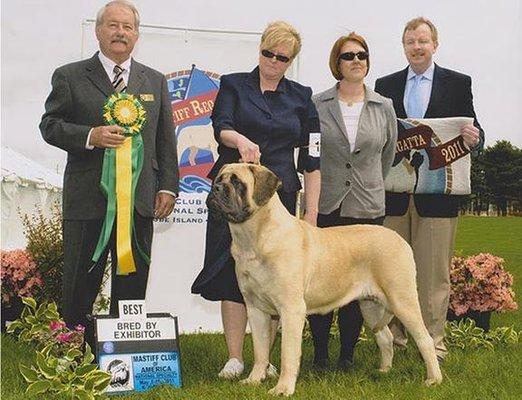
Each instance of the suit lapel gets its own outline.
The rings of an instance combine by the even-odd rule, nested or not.
[[[104,95],[108,97],[114,90],[111,82],[98,57],[98,51],[89,61],[86,67],[86,73],[87,77]]]
[[[252,102],[256,106],[263,111],[267,113],[272,114],[265,99],[260,89],[260,82],[258,67],[257,67],[251,72],[250,72],[245,81],[246,90],[248,93],[248,97]]]
[[[139,93],[140,88],[144,82],[145,78],[145,70],[140,63],[136,62],[132,58],[131,65],[129,75],[129,79],[127,87],[127,92],[133,94]]]
[[[427,109],[425,114],[425,118],[431,118],[437,116],[437,108],[440,103],[445,96],[446,88],[446,80],[444,76],[444,70],[435,64],[434,72],[433,77],[432,88],[430,98]]]
[[[327,107],[330,114],[338,126],[339,128],[339,132],[348,143],[349,144],[346,128],[342,115],[340,107],[338,94],[337,90],[337,86],[334,86],[328,91],[324,94],[323,98],[326,103],[327,101]]]
[[[404,96],[407,76],[408,72],[408,67],[399,73],[399,79],[393,81],[396,85],[393,91],[393,97],[392,99],[397,113],[397,117],[402,118],[406,118],[406,112],[404,106]]]
[[[271,114],[271,112],[268,107],[266,101],[261,93],[253,90],[250,87],[249,95],[249,99],[259,108],[263,111],[264,111]]]

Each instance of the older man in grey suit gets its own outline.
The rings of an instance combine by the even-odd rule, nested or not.
[[[62,312],[67,325],[82,324],[86,326],[86,340],[92,345],[94,341],[93,326],[89,316],[101,284],[105,264],[110,250],[113,263],[113,274],[111,298],[111,313],[117,311],[117,302],[122,299],[144,299],[150,265],[141,254],[150,255],[153,230],[153,217],[162,218],[172,213],[178,190],[178,176],[175,134],[166,80],[162,74],[135,61],[130,56],[138,37],[139,15],[135,7],[127,1],[120,0],[107,3],[97,14],[96,33],[100,49],[92,58],[60,67],[53,73],[52,90],[45,104],[46,111],[39,127],[46,142],[66,151],[68,155],[64,178],[63,203],[64,262]],[[147,113],[147,121],[141,133],[143,140],[143,165],[135,192],[133,253],[137,271],[124,276],[115,274],[115,235],[113,230],[110,240],[95,264],[92,260],[107,208],[107,200],[100,188],[104,151],[122,146],[125,139],[122,128],[116,125],[107,126],[102,115],[103,105],[110,94],[125,91],[139,98]]]

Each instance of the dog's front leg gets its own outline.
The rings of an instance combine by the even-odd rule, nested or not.
[[[253,306],[247,304],[247,313],[252,333],[254,354],[254,365],[252,370],[248,377],[240,382],[242,383],[254,385],[258,384],[266,378],[267,368],[269,363],[270,341],[270,324],[271,318],[269,314],[267,314]]]
[[[304,303],[290,307],[286,307],[280,311],[280,315],[282,330],[281,355],[281,370],[280,377],[276,386],[269,391],[269,394],[290,396],[294,393],[296,381],[299,370],[301,356],[302,334],[306,313],[306,305]]]

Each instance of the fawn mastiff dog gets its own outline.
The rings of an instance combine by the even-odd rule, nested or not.
[[[394,315],[401,321],[416,342],[427,368],[427,385],[440,383],[442,378],[433,342],[423,322],[416,287],[416,270],[411,248],[397,233],[381,226],[359,225],[325,228],[314,227],[288,213],[275,193],[281,184],[276,175],[263,166],[248,164],[228,164],[223,167],[215,180],[207,200],[208,206],[221,214],[228,221],[232,237],[231,251],[236,263],[237,280],[245,301],[253,339],[255,361],[252,371],[243,383],[258,384],[265,379],[269,361],[271,316],[279,315],[282,327],[281,366],[279,379],[271,394],[293,395],[300,364],[302,335],[306,314],[326,313],[359,298],[362,313],[366,323],[374,332],[381,355],[380,371],[386,372],[391,368],[393,355],[393,337],[387,325]]]

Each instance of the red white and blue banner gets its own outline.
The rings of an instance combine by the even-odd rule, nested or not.
[[[199,70],[194,64],[191,69],[177,72],[167,75],[169,91],[171,97],[173,115],[176,128],[176,135],[178,146],[180,178],[180,190],[184,193],[198,193],[210,191],[210,180],[206,177],[217,157],[217,144],[214,138],[210,117],[219,87],[219,75],[211,72]]]

